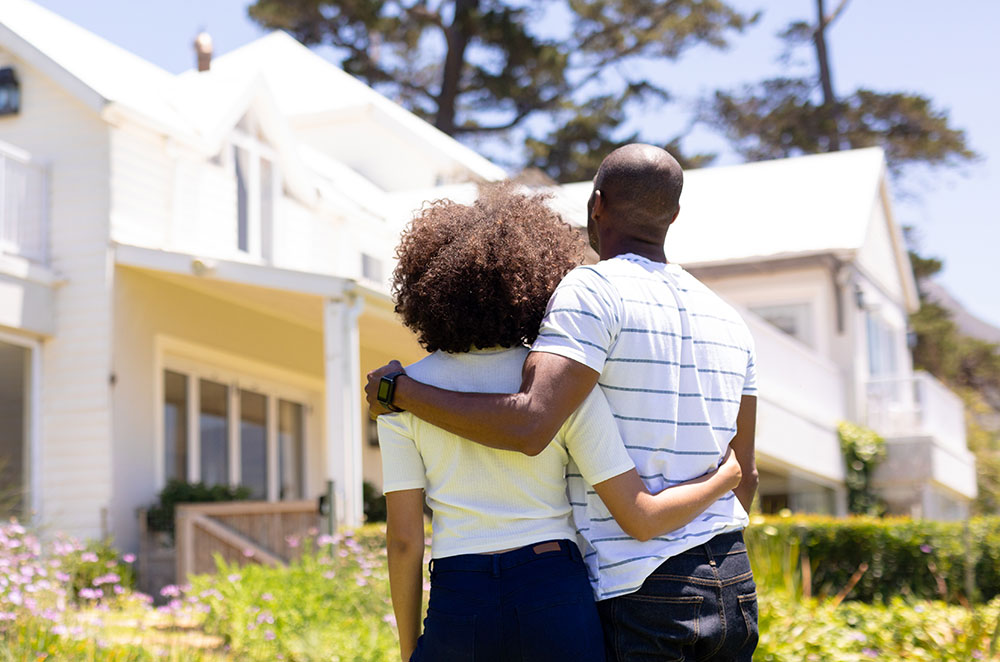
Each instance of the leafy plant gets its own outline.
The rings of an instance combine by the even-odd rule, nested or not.
[[[885,508],[873,489],[871,483],[875,468],[886,456],[885,440],[871,429],[845,421],[838,424],[838,433],[846,467],[845,483],[848,489],[848,509],[852,514],[877,516],[884,513]]]
[[[182,503],[224,502],[249,499],[251,493],[250,489],[242,486],[232,487],[225,485],[218,485],[208,486],[201,482],[191,483],[175,479],[171,479],[159,494],[157,504],[150,508],[147,513],[147,522],[150,530],[168,532],[173,536],[174,528],[174,517],[176,504]]]

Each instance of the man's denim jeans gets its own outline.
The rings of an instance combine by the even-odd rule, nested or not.
[[[608,654],[608,662],[733,661],[750,661],[758,639],[756,590],[742,533],[734,532],[719,535],[706,543],[667,560],[653,572],[637,592],[598,602]]]

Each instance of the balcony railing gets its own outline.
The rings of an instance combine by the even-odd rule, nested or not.
[[[46,203],[46,179],[44,169],[31,161],[30,156],[14,147],[0,143],[0,253],[16,255],[41,264],[48,264],[48,241]]]
[[[964,409],[961,399],[929,374],[917,371],[911,378],[880,379],[869,382],[868,389],[866,424],[882,435],[889,438],[927,436],[935,438],[938,445],[959,452],[967,451]]]

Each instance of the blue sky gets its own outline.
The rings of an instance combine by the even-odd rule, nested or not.
[[[996,68],[1000,60],[1000,2],[943,3],[938,0],[853,1],[828,34],[835,89],[844,95],[861,86],[881,91],[915,91],[931,97],[937,106],[949,110],[954,125],[966,130],[971,144],[984,158],[961,171],[915,172],[901,186],[914,194],[896,196],[894,209],[897,222],[916,227],[923,253],[940,257],[946,264],[940,281],[976,315],[1000,327],[1000,268],[997,253],[1000,239],[1000,123],[997,119],[1000,83]],[[217,53],[225,53],[263,34],[246,16],[246,0],[34,0],[40,4],[172,72],[184,71],[193,65],[192,40],[201,28],[211,32]],[[732,87],[783,72],[776,59],[782,47],[774,35],[792,19],[812,19],[813,0],[731,0],[731,4],[747,10],[763,9],[762,21],[734,40],[727,52],[698,47],[664,68],[664,78],[679,102],[658,114],[634,118],[656,137],[669,137],[687,125],[689,107],[700,96],[720,87]],[[737,162],[718,136],[699,128],[684,143],[688,151],[719,151],[719,164]]]

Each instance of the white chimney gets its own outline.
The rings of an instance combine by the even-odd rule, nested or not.
[[[211,36],[206,32],[202,31],[195,37],[194,44],[197,60],[197,70],[200,72],[208,71],[210,69],[213,52],[213,45]]]

